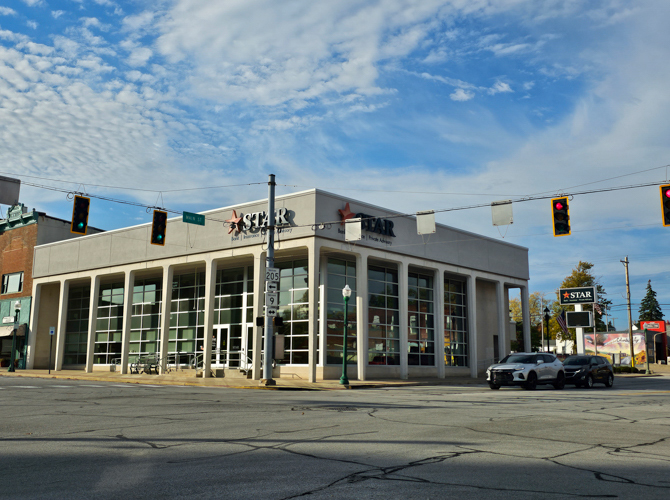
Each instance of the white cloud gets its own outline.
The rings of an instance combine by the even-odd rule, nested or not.
[[[43,0],[22,0],[24,3],[30,7],[32,7],[45,4],[44,3]]]
[[[59,18],[65,14],[65,11],[61,10],[55,10],[57,11],[52,11],[51,14],[54,19],[58,19]]]
[[[10,8],[2,6],[0,6],[0,15],[9,16],[13,16],[17,15],[16,11]]]
[[[38,28],[38,23],[30,20],[26,22],[26,25],[30,28],[34,30]]]
[[[502,93],[513,92],[508,83],[499,81],[497,81],[488,91],[489,95],[494,95],[498,93]]]
[[[467,101],[473,98],[474,97],[474,93],[470,91],[465,90],[461,88],[457,89],[449,96],[452,100],[457,101]]]

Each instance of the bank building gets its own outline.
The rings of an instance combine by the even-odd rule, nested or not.
[[[273,328],[285,347],[273,370],[273,378],[295,378],[313,382],[341,377],[345,321],[342,290],[347,284],[352,291],[348,304],[347,371],[350,380],[441,378],[457,375],[475,377],[510,350],[509,289],[520,288],[526,346],[530,344],[528,300],[528,249],[437,223],[433,234],[417,234],[417,217],[314,189],[276,197],[274,266],[280,270],[277,314],[283,325]],[[161,374],[190,363],[205,377],[225,375],[225,370],[245,370],[252,379],[261,380],[264,327],[256,319],[264,315],[268,212],[266,199],[204,212],[205,226],[184,223],[181,216],[167,220],[165,245],[150,245],[151,223],[36,246],[34,252],[30,330],[27,353],[27,369],[50,368],[130,372],[135,361],[144,356],[156,356]],[[360,219],[360,240],[346,241],[345,221]]]

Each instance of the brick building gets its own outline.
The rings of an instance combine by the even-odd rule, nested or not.
[[[10,356],[16,302],[21,304],[18,320],[19,325],[26,325],[19,329],[19,338],[17,339],[19,366],[22,367],[25,359],[25,336],[32,306],[32,293],[33,250],[35,246],[72,238],[79,236],[70,232],[70,222],[52,217],[35,210],[29,210],[20,202],[8,208],[6,218],[0,220],[0,269],[2,277],[0,297],[0,317],[2,321],[0,328],[0,365],[8,365]],[[89,227],[89,234],[99,233],[101,230]]]

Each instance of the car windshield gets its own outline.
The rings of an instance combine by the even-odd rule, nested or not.
[[[532,355],[511,354],[502,359],[499,363],[512,363],[531,364],[536,362],[536,357]]]
[[[563,364],[566,365],[575,365],[580,366],[588,364],[591,358],[587,356],[571,356],[566,359]]]

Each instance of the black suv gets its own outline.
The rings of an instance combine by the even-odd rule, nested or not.
[[[607,387],[612,387],[614,380],[613,369],[610,363],[605,357],[590,355],[573,355],[565,359],[563,363],[565,374],[567,384],[573,384],[577,387],[593,388],[594,383],[602,383]]]

